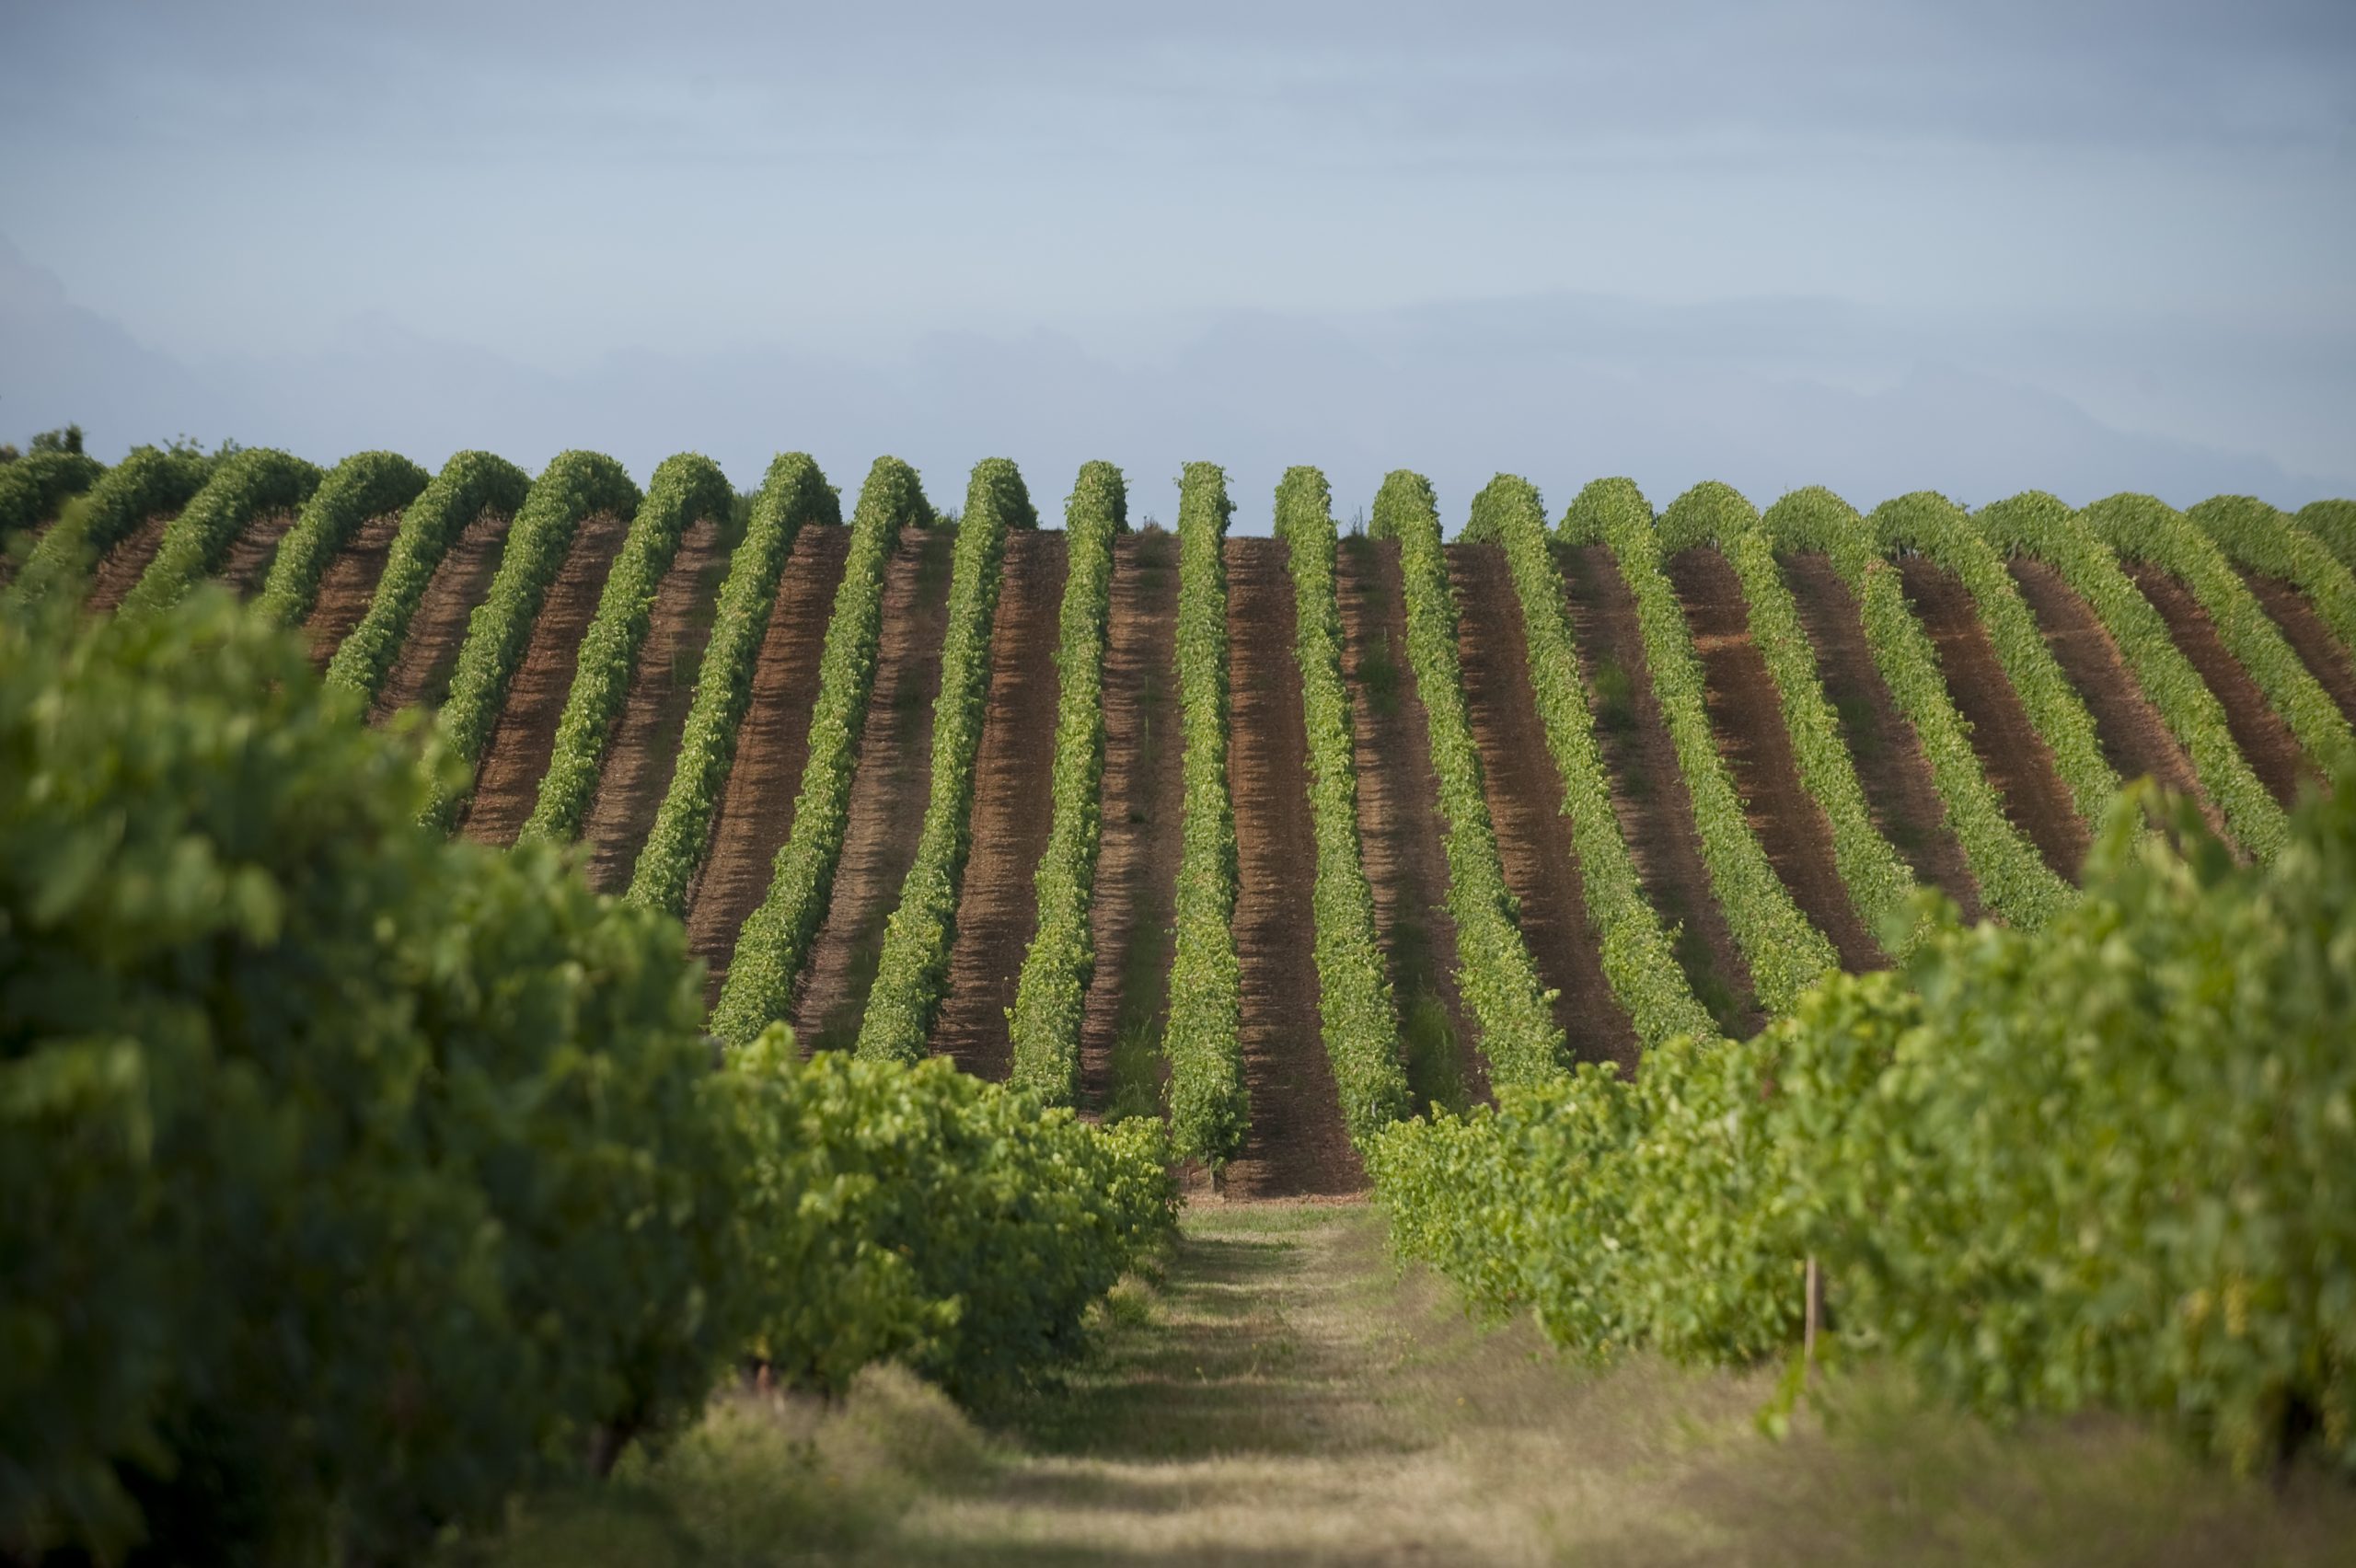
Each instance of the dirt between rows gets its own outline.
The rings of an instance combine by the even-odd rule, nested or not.
[[[1819,681],[1833,708],[1875,824],[1900,853],[1918,879],[1954,900],[1964,920],[1977,922],[1982,915],[1978,888],[1958,841],[1945,821],[1942,801],[1916,732],[1899,709],[1873,659],[1855,597],[1827,555],[1808,551],[1781,559],[1780,566],[1816,658]]]
[[[1084,1006],[1080,1051],[1080,1103],[1088,1113],[1105,1113],[1126,1086],[1117,1069],[1125,1043],[1138,1065],[1135,1110],[1150,1110],[1167,1066],[1159,1044],[1167,1010],[1167,973],[1173,944],[1174,888],[1183,844],[1183,738],[1174,663],[1177,580],[1174,536],[1160,530],[1121,536],[1114,541],[1108,638],[1102,689],[1106,750],[1100,791],[1102,832],[1090,919],[1094,963]]]
[[[371,723],[381,723],[410,705],[437,708],[445,697],[472,613],[487,597],[500,562],[512,519],[505,513],[484,512],[469,524],[444,554],[413,612],[400,649],[372,708]]]
[[[578,646],[595,613],[604,582],[628,533],[629,520],[614,513],[598,513],[581,520],[556,580],[549,585],[521,663],[511,682],[500,717],[483,753],[462,826],[469,839],[499,846],[512,845],[533,812],[576,670]]]
[[[249,519],[232,542],[216,579],[243,600],[257,594],[266,582],[280,542],[297,519],[295,511],[283,509],[261,513]]]
[[[166,513],[152,516],[105,551],[93,574],[86,604],[92,612],[110,614],[118,608],[147,570],[160,546],[165,531],[178,513]]]
[[[1230,1198],[1248,1199],[1353,1193],[1366,1188],[1364,1170],[1345,1134],[1334,1078],[1322,1042],[1314,943],[1314,836],[1307,790],[1306,739],[1295,646],[1296,612],[1284,547],[1271,538],[1230,538],[1226,542],[1231,716],[1227,768],[1236,823],[1239,888],[1232,927],[1242,974],[1241,1046],[1251,1112],[1242,1153],[1227,1167],[1220,1190]]]
[[[2223,706],[2230,732],[2249,765],[2270,793],[2286,807],[2293,803],[2302,786],[2319,786],[2323,780],[2285,721],[2274,710],[2262,691],[2223,643],[2204,607],[2177,578],[2155,565],[2121,559],[2131,578],[2166,623],[2172,639]]]
[[[1647,899],[1665,922],[1680,928],[1678,957],[1696,994],[1723,1027],[1740,1037],[1754,1033],[1764,1022],[1748,967],[1716,900],[1701,851],[1691,800],[1674,744],[1651,685],[1636,604],[1608,547],[1600,544],[1557,549],[1555,555],[1615,811]]]
[[[964,1071],[992,1080],[1004,1079],[1011,1067],[1011,1032],[1006,1011],[1013,1004],[1021,970],[1037,924],[1035,874],[1052,826],[1055,749],[1060,692],[1057,662],[1060,606],[1068,567],[1066,533],[1021,529],[1008,535],[992,635],[991,675],[970,817],[970,849],[960,891],[946,992],[935,1025],[930,1049],[952,1056]]]
[[[712,630],[715,602],[730,559],[721,523],[709,518],[697,521],[683,533],[677,551],[656,590],[647,630],[621,712],[614,724],[592,802],[583,819],[583,836],[591,850],[585,871],[593,888],[608,894],[624,891],[671,780],[706,645]]]
[[[1557,992],[1553,1012],[1576,1060],[1614,1062],[1633,1077],[1641,1052],[1632,1024],[1609,986],[1596,934],[1585,908],[1581,876],[1568,817],[1564,813],[1565,788],[1536,706],[1518,597],[1502,550],[1494,545],[1458,546],[1447,551],[1453,592],[1459,605],[1459,658],[1468,713],[1484,769],[1484,793],[1507,883],[1519,906],[1519,927],[1543,986]]]
[[[1829,824],[1820,806],[1801,782],[1774,681],[1749,630],[1747,603],[1733,567],[1714,546],[1684,549],[1668,562],[1669,574],[1682,604],[1703,671],[1705,703],[1721,754],[1727,760],[1750,824],[1772,864],[1808,921],[1831,939],[1843,968],[1853,972],[1886,966],[1888,960],[1858,915],[1837,870]]]
[[[1448,897],[1449,876],[1438,812],[1438,780],[1431,761],[1427,717],[1407,653],[1407,634],[1398,543],[1360,537],[1345,540],[1337,555],[1335,590],[1343,637],[1342,663],[1352,703],[1353,754],[1362,864],[1372,893],[1377,927],[1400,1013],[1410,1087],[1420,1103],[1457,1107],[1491,1098],[1485,1064],[1456,980],[1460,952]],[[1449,1048],[1438,1062],[1422,1059],[1421,1012],[1437,1008]]]
[[[364,617],[376,592],[403,515],[394,511],[365,520],[323,572],[318,590],[304,625],[313,664],[323,667],[331,661],[341,642]]]
[[[1934,645],[1950,698],[1969,725],[1972,746],[2014,825],[2035,844],[2051,870],[2074,882],[2089,847],[2089,825],[2078,813],[2073,798],[2056,772],[2051,753],[2031,721],[1997,655],[1969,591],[1953,571],[1921,555],[1906,555],[1899,561],[1905,595]]]
[[[749,698],[736,733],[732,764],[714,814],[707,859],[689,888],[687,926],[689,951],[707,963],[707,1009],[716,1001],[740,928],[766,896],[772,881],[775,857],[790,836],[807,752],[809,725],[818,690],[825,639],[849,550],[851,531],[846,526],[803,526],[797,535],[782,571],[751,680]]]
[[[2093,717],[2104,758],[2125,781],[2149,776],[2165,787],[2197,801],[2212,831],[2230,837],[2221,814],[2203,790],[2190,761],[2143,690],[2116,642],[2091,606],[2072,589],[2055,568],[2029,557],[2014,557],[2007,568],[2036,619],[2044,642]]]
[[[2283,637],[2349,721],[2356,724],[2356,661],[2299,588],[2288,581],[2253,571],[2243,571],[2242,577]]]
[[[933,706],[939,693],[953,536],[950,529],[903,528],[886,569],[878,663],[849,802],[845,836],[827,912],[806,964],[791,1021],[803,1050],[848,1048],[855,1043],[860,1017],[880,956],[883,934],[915,853],[928,801]]]

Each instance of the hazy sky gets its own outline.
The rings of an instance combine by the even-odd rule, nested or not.
[[[1151,511],[1186,457],[1229,461],[1248,518],[1288,460],[1326,464],[1345,509],[1397,465],[1431,470],[1452,511],[1494,469],[1527,471],[1558,506],[1588,477],[1633,472],[1659,502],[1707,476],[1761,491],[1820,479],[1864,503],[1926,485],[1977,502],[2035,484],[2078,500],[2128,487],[2184,500],[2246,488],[2287,504],[2356,488],[2356,3],[2287,4],[1357,5],[673,6],[8,4],[0,96],[0,437],[78,418],[104,454],[177,432],[290,445],[318,458],[387,444],[429,462],[472,444],[535,464],[566,444],[605,446],[641,473],[670,449],[701,447],[748,486],[775,450],[809,447],[845,485],[886,449],[917,460],[937,499],[954,499],[973,459],[1004,452],[1057,504],[1080,459],[1111,456]]]

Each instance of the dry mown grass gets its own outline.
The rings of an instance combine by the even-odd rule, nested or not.
[[[1382,1257],[1379,1214],[1350,1205],[1196,1205],[1165,1265],[1116,1294],[1089,1359],[970,1418],[904,1374],[871,1374],[837,1410],[798,1401],[731,1398],[658,1461],[635,1460],[599,1494],[544,1501],[490,1555],[504,1563],[1007,1562],[1625,1562],[1655,1564],[2344,1562],[2356,1535],[2356,1495],[2315,1475],[2280,1489],[2234,1481],[2128,1424],[2097,1418],[2005,1434],[1918,1408],[1882,1376],[1846,1384],[1787,1441],[1762,1439],[1752,1424],[1773,1377],[1686,1374],[1640,1361],[1598,1376],[1559,1363],[1525,1326],[1488,1332],[1465,1322],[1428,1274],[1395,1275]]]

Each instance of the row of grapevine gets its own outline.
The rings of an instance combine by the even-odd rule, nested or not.
[[[39,542],[9,594],[22,603],[54,594],[81,594],[89,573],[106,553],[155,515],[182,508],[203,486],[214,467],[211,459],[189,451],[142,446],[97,479],[76,505],[67,507]]]
[[[2333,774],[2356,759],[2356,732],[2234,571],[2223,551],[2182,513],[2148,496],[2123,493],[2096,502],[2081,513],[2090,527],[2122,557],[2145,561],[2183,581],[2207,614],[2226,649],[2249,674],[2319,768]]]
[[[1748,500],[1722,482],[1704,481],[1677,499],[1659,521],[1663,550],[1670,555],[1693,547],[1716,548],[1732,567],[1741,588],[1751,640],[1774,681],[1801,783],[1826,815],[1837,872],[1856,913],[1894,953],[1910,950],[1924,930],[1912,906],[1918,888],[1911,870],[1876,826],[1838,721],[1820,682],[1815,652],[1774,554],[1775,540]]]
[[[1784,497],[1768,513],[1767,527],[1777,543],[1825,550],[1855,597],[1868,645],[1882,678],[1916,735],[1940,799],[1944,819],[1961,847],[1986,908],[2019,928],[2035,928],[2071,903],[2073,891],[2012,823],[1969,739],[1969,726],[1955,707],[1934,648],[1906,599],[1899,569],[1877,547],[1882,533],[1925,529],[1958,521],[1946,502],[1926,493],[1886,503],[1868,522],[1828,490],[1810,488]]]
[[[2261,501],[2246,496],[2218,496],[2195,505],[2185,515],[2235,564],[2287,581],[2299,590],[2343,645],[2356,651],[2356,572],[2342,563],[2323,542]]]
[[[2339,499],[2313,502],[2297,512],[2294,521],[2302,530],[2322,542],[2344,566],[2356,572],[2356,500]]]
[[[1663,544],[1648,505],[1632,480],[1592,480],[1576,498],[1560,524],[1560,537],[1571,544],[1602,543],[1610,548],[1636,604],[1648,669],[1688,786],[1703,852],[1715,892],[1752,973],[1758,1001],[1772,1015],[1787,1011],[1806,987],[1838,963],[1831,944],[1802,915],[1760,845],[1715,737],[1704,698],[1703,678],[1682,607],[1665,571]]]
[[[475,769],[496,728],[513,677],[523,662],[548,592],[563,568],[580,523],[593,513],[633,513],[641,500],[638,488],[618,462],[601,454],[574,450],[558,455],[532,486],[513,523],[489,595],[473,612],[439,719],[442,738],[465,772],[456,790],[438,792],[428,815],[436,825],[450,826],[472,792]]]
[[[1037,514],[1013,462],[988,457],[976,465],[970,478],[965,508],[957,525],[939,694],[935,701],[929,798],[916,851],[885,930],[877,973],[860,1021],[858,1055],[872,1059],[915,1061],[923,1057],[945,983],[959,893],[969,849],[975,777],[991,678],[993,636],[1007,532],[1037,527]]]
[[[1408,659],[1426,713],[1449,870],[1449,904],[1459,935],[1460,987],[1482,1029],[1482,1046],[1493,1082],[1501,1085],[1543,1081],[1561,1074],[1566,1044],[1518,924],[1519,907],[1507,883],[1486,800],[1484,773],[1464,697],[1459,651],[1458,624],[1433,491],[1424,477],[1402,469],[1388,476],[1378,493],[1369,531],[1375,537],[1398,539],[1406,623]]]
[[[575,673],[532,813],[521,835],[562,843],[576,836],[595,793],[612,729],[629,695],[638,657],[651,628],[653,602],[688,527],[700,518],[725,522],[735,497],[720,467],[699,454],[676,454],[657,467],[627,536],[602,585],[598,608],[574,652]]]
[[[2115,554],[2079,515],[2049,493],[2031,491],[1990,505],[1973,519],[1993,546],[2011,554],[2024,555],[2050,566],[2094,612],[2132,670],[2139,685],[2189,759],[2208,797],[2217,806],[2240,846],[2258,859],[2271,859],[2284,842],[2288,819],[2243,755],[2229,732],[2222,705],[2176,644],[2163,619],[2128,577]]]
[[[1078,1095],[1080,1038],[1086,993],[1094,964],[1091,912],[1101,834],[1101,793],[1105,745],[1103,680],[1108,640],[1114,537],[1126,529],[1126,487],[1119,468],[1099,460],[1083,465],[1066,510],[1067,574],[1059,615],[1059,686],[1049,837],[1034,877],[1037,920],[1009,1018],[1012,1060],[1010,1081],[1050,1104],[1069,1105]]]
[[[1241,1054],[1241,971],[1231,925],[1237,893],[1238,858],[1228,769],[1229,687],[1225,536],[1231,510],[1224,472],[1216,465],[1196,461],[1184,468],[1177,526],[1180,582],[1175,640],[1184,738],[1182,853],[1175,893],[1175,946],[1168,984],[1169,1009],[1166,1032],[1172,1154],[1217,1168],[1239,1152],[1248,1123],[1249,1107]]]
[[[1822,1355],[1896,1355],[1928,1389],[1991,1415],[2105,1406],[2156,1416],[2244,1469],[2279,1462],[2292,1446],[2314,1441],[2340,1470],[2356,1470],[2356,1340],[2346,1308],[2356,1276],[2356,1123],[2340,1113],[2356,1085],[2356,774],[2342,773],[2336,796],[2302,806],[2290,851],[2265,867],[2239,867],[2180,801],[2165,820],[2181,848],[2138,820],[2162,798],[2141,784],[2099,834],[2081,899],[2038,932],[1946,928],[1918,948],[1902,974],[1830,977],[1768,1030],[1739,1045],[1658,1053],[1633,1085],[1588,1068],[1563,1087],[1506,1094],[1496,1112],[1404,1124],[1383,1136],[1371,1160],[1400,1251],[1435,1262],[1488,1312],[1531,1310],[1556,1341],[1591,1359],[1645,1346],[1681,1361],[1743,1363],[1798,1351],[1806,1301],[1803,1259],[1821,1263],[1834,1338]]]
[[[2049,750],[2057,775],[2071,794],[2082,821],[2097,823],[2122,782],[2104,756],[2093,716],[2055,658],[1998,549],[1967,513],[1932,493],[1924,492],[1908,504],[1885,504],[1870,518],[1877,554],[1912,549],[1957,577],[1969,594],[1994,652],[2033,727]],[[1854,515],[1832,492],[1810,489],[1784,499],[1827,521]],[[1780,501],[1768,516],[1779,523],[1793,516]]]
[[[262,513],[301,506],[319,485],[322,477],[316,466],[273,448],[242,449],[218,464],[202,490],[167,525],[153,559],[120,607],[127,615],[152,611],[176,602],[191,584],[217,571],[240,532]]]
[[[1312,467],[1289,468],[1276,492],[1275,528],[1286,549],[1296,596],[1296,656],[1301,678],[1310,799],[1316,846],[1313,905],[1322,1030],[1351,1140],[1361,1147],[1380,1129],[1406,1113],[1409,1091],[1400,1056],[1400,1021],[1383,953],[1378,941],[1375,905],[1362,862],[1350,699],[1340,663],[1343,635],[1335,587],[1336,533],[1325,478]]]
[[[87,492],[107,471],[102,464],[80,452],[38,450],[0,466],[0,547],[17,533],[53,518],[67,499]]]
[[[1717,1032],[1676,962],[1671,937],[1647,901],[1611,797],[1564,596],[1564,586],[1549,548],[1542,500],[1536,489],[1517,477],[1499,475],[1476,497],[1466,535],[1494,539],[1503,550],[1516,588],[1536,704],[1565,789],[1564,813],[1569,819],[1585,906],[1597,933],[1606,977],[1647,1050],[1682,1034],[1707,1039]]]
[[[784,568],[804,525],[840,525],[839,501],[812,457],[795,452],[774,458],[752,507],[745,535],[735,548],[721,592],[669,786],[637,861],[628,896],[632,903],[683,917],[691,883],[709,852],[714,818],[733,764],[738,730],[751,698],[755,667],[764,644]]]
[[[776,855],[769,892],[737,934],[725,982],[711,1016],[710,1031],[733,1046],[749,1044],[770,1022],[788,1016],[794,985],[826,910],[841,853],[859,744],[873,686],[881,632],[884,570],[903,525],[923,526],[934,518],[912,467],[887,455],[872,465],[854,510],[849,548],[826,629],[803,769],[790,835]]]
[[[421,467],[395,453],[377,451],[347,456],[324,477],[288,532],[280,540],[259,600],[266,615],[282,626],[298,623],[308,615],[327,570],[367,519],[406,508],[424,490],[430,478]]]
[[[364,701],[373,700],[396,663],[412,619],[441,562],[459,536],[485,512],[513,516],[523,504],[531,482],[522,470],[491,453],[470,450],[455,454],[405,511],[367,612],[337,649],[325,674],[329,685],[357,693]]]
[[[417,828],[429,789],[410,745],[352,722],[349,698],[325,693],[297,638],[214,594],[151,616],[82,622],[60,601],[0,619],[0,751],[30,764],[0,780],[0,989],[17,1001],[0,1072],[0,1179],[41,1201],[0,1205],[0,1319],[10,1326],[0,1554],[121,1562],[144,1528],[160,1560],[197,1548],[230,1561],[423,1561],[454,1528],[495,1527],[517,1489],[608,1467],[627,1442],[693,1421],[717,1385],[756,1356],[784,1381],[836,1391],[867,1361],[900,1358],[955,1390],[1004,1380],[1076,1342],[1082,1312],[1170,1223],[1174,1201],[1150,1121],[1106,1134],[936,1063],[914,1069],[826,1057],[803,1064],[783,1029],[715,1067],[676,921],[593,893],[552,845],[498,853]]]

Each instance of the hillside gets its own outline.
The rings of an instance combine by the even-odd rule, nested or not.
[[[1216,1147],[1231,1197],[1345,1195],[1366,1185],[1354,1139],[1371,1106],[1461,1105],[1575,1060],[1635,1066],[1645,1047],[1699,1019],[1748,1034],[1824,965],[1886,967],[1909,941],[1907,898],[1934,889],[1970,917],[2031,927],[2069,903],[2100,803],[2118,781],[2148,773],[2192,794],[2245,859],[2276,853],[2285,808],[2356,748],[2356,579],[2292,518],[2231,498],[2183,513],[2130,496],[2075,512],[2032,495],[1969,515],[1920,495],[1862,516],[1818,491],[1765,508],[1710,486],[1656,514],[1631,488],[1586,493],[1558,522],[1494,488],[1434,573],[1394,523],[1343,542],[1329,579],[1300,578],[1286,538],[1226,538],[1215,593],[1224,606],[1223,778],[1182,767],[1186,680],[1180,554],[1157,528],[1087,536],[1102,568],[1081,571],[1079,538],[974,492],[957,524],[879,467],[854,513],[770,485],[745,513],[721,489],[534,487],[337,515],[216,490],[167,494],[104,478],[63,527],[41,518],[22,593],[78,543],[91,570],[76,590],[95,612],[178,592],[171,570],[284,595],[323,669],[364,622],[391,637],[361,676],[373,722],[467,694],[474,786],[450,807],[456,830],[491,842],[575,836],[596,887],[674,908],[708,970],[717,1032],[782,1016],[813,1045],[872,1044],[863,1021],[880,992],[930,1050],[991,1079],[1068,1056],[1057,1095],[1093,1113],[1138,1109],[1159,1092],[1187,817],[1223,789],[1233,840],[1201,864],[1224,878],[1236,1023],[1226,1066],[1247,1113]],[[1320,754],[1302,673],[1328,614],[1345,706],[1338,752]],[[1042,952],[1041,865],[1058,854],[1077,879],[1086,940]],[[1077,661],[1088,661],[1097,722],[1058,709]],[[274,569],[301,536],[318,558],[306,583]],[[1032,475],[1048,513],[1064,478]],[[1452,649],[1415,640],[1453,623]]]

